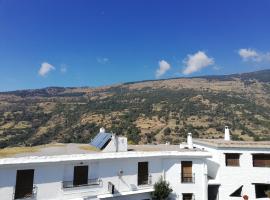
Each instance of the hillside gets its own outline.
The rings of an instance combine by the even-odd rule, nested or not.
[[[55,87],[33,90],[25,90],[0,93],[0,147],[24,145],[39,145],[54,141],[61,142],[72,142],[87,143],[97,132],[101,126],[117,134],[126,135],[131,143],[155,143],[169,141],[173,143],[180,143],[188,132],[192,132],[194,137],[209,138],[218,138],[223,137],[223,128],[225,124],[231,127],[234,139],[243,140],[270,140],[270,69],[256,72],[218,76],[211,76],[188,78],[178,78],[162,80],[154,80],[135,82],[97,88],[65,88]]]

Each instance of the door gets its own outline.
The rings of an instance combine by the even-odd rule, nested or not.
[[[33,186],[34,174],[34,170],[32,169],[28,169],[30,170],[17,170],[16,180],[15,193],[15,199],[31,197],[33,193]]]
[[[87,185],[88,181],[88,166],[76,166],[75,165],[74,170],[73,185],[76,186],[83,185]]]
[[[148,184],[148,162],[139,162],[138,165],[138,185],[144,185]]]
[[[208,200],[218,200],[219,186],[220,185],[209,185],[208,188]]]

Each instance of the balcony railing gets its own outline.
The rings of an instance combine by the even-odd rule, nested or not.
[[[184,173],[186,174],[182,174],[181,178],[181,182],[184,183],[195,183],[195,174],[193,173],[194,174],[190,173]]]
[[[84,184],[74,185],[73,181],[63,181],[62,183],[62,187],[65,188],[72,188],[86,186],[98,186],[102,184],[102,183],[101,179],[97,178],[95,179],[88,179],[86,184]]]
[[[19,188],[15,188],[14,190],[13,199],[16,200],[32,200],[36,199],[37,191],[37,186],[35,185],[34,184],[32,190],[28,188],[21,187]]]

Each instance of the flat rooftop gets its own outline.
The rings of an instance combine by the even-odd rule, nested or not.
[[[204,145],[217,148],[258,148],[265,149],[269,148],[270,150],[270,141],[231,141],[226,141],[223,139],[193,139],[193,143],[201,145]]]
[[[65,144],[61,143],[54,143],[56,144],[51,144],[29,147],[15,147],[0,149],[0,159],[3,158],[15,158],[35,156],[41,157],[42,156],[57,156],[65,155],[88,154],[92,154],[105,153],[107,152],[103,152],[88,144],[83,144],[69,143]],[[159,144],[157,145],[128,145],[128,152],[164,152],[168,151],[187,152],[199,152],[203,150],[198,149],[180,149],[179,145],[173,145]]]

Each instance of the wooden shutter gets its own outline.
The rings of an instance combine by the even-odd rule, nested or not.
[[[253,166],[256,167],[270,167],[270,154],[254,154],[253,157]]]
[[[226,160],[226,166],[239,166],[239,162],[240,154],[236,154],[235,153],[231,154],[225,154]]]
[[[30,170],[19,170],[17,171],[16,180],[15,195],[15,199],[22,198],[24,198],[31,197],[31,196],[33,192],[33,186],[34,174],[34,170],[32,169],[28,169]]]
[[[192,175],[192,161],[182,161],[181,166],[182,164],[182,174],[186,174],[187,176],[187,174]]]
[[[85,185],[88,183],[88,166],[75,166],[74,169],[74,173],[73,184],[74,186]]]
[[[183,200],[192,200],[193,194],[191,193],[187,193],[183,194]]]
[[[148,162],[139,162],[138,165],[138,185],[148,184]]]

